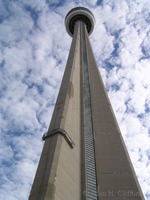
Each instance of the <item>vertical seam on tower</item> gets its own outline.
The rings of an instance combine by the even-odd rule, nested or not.
[[[81,87],[80,94],[81,110],[81,115],[80,113],[81,117],[81,198],[82,200],[86,200],[86,195],[85,197],[86,189],[86,166],[85,162],[86,164],[85,151],[85,137],[84,120],[84,97],[83,99],[84,91],[83,85],[84,81],[83,83],[84,78],[83,71],[83,52],[82,54],[83,50],[81,40],[82,33],[81,32],[81,21],[80,23],[80,72],[81,70],[80,77],[81,75],[80,84],[80,89]]]
[[[84,60],[83,65],[83,74],[84,78],[83,82],[84,86],[84,92],[83,90],[84,96],[84,112],[85,134],[85,138],[86,164],[86,180],[87,190],[86,194],[87,196],[87,200],[97,200],[98,198],[97,186],[96,171],[95,155],[94,140],[93,128],[92,119],[91,101],[90,94],[89,76],[88,73],[88,65],[86,49],[85,32],[85,28],[83,22],[80,24],[82,25],[81,28],[82,37],[81,39],[82,43],[83,57]],[[92,177],[91,175],[92,173]]]

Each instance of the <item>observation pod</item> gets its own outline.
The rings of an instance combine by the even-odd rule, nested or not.
[[[90,36],[93,31],[95,23],[95,19],[94,16],[90,10],[86,8],[82,7],[76,7],[69,11],[65,19],[65,23],[66,29],[69,35],[72,37],[74,33],[75,23],[78,21],[83,21],[86,25],[87,31]]]

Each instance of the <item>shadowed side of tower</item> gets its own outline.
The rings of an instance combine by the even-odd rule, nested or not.
[[[97,183],[97,188],[98,192],[99,200],[145,200],[143,195],[136,176],[131,162],[124,142],[114,114],[109,100],[100,74],[94,57],[87,32],[85,30],[85,36],[87,57],[90,91],[91,104],[92,118],[93,129],[95,152],[96,167]]]
[[[29,200],[104,200],[144,200],[144,198],[139,185],[129,157],[113,112],[107,95],[97,66],[89,40],[89,35],[93,32],[95,20],[93,14],[87,9],[82,7],[78,7],[71,10],[67,15],[65,21],[67,32],[73,38],[67,63],[64,75],[49,128],[47,133],[43,137],[45,143],[29,198]]]

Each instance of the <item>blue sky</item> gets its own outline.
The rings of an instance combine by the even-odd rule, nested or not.
[[[150,47],[149,43],[150,39],[150,4],[149,0],[84,0],[80,1],[58,0],[0,0],[0,200],[23,200],[28,199],[29,194],[43,145],[41,138],[48,128],[58,92],[65,67],[71,40],[65,29],[64,20],[67,13],[70,9],[76,6],[84,6],[90,9],[93,13],[96,19],[96,23],[94,31],[90,37],[91,42],[99,68],[118,122],[132,161],[136,173],[146,200],[150,200],[150,103]]]

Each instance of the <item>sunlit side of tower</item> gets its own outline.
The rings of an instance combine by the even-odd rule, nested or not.
[[[100,75],[89,40],[89,35],[93,32],[95,21],[93,14],[87,9],[82,7],[78,7],[71,10],[67,15],[65,21],[66,28],[69,35],[73,38],[65,71],[50,125],[48,131],[43,137],[45,142],[36,174],[29,198],[29,200],[145,200],[143,196],[134,171],[118,126],[109,100]]]

